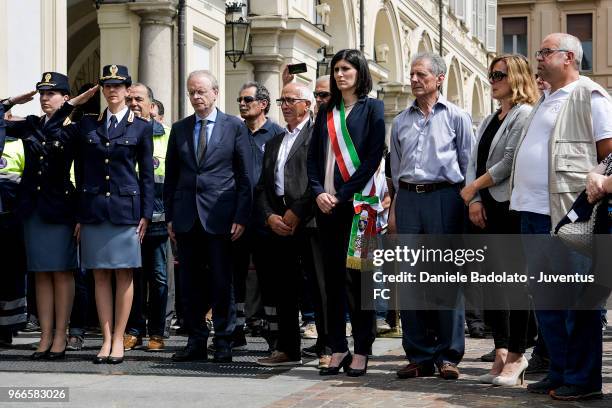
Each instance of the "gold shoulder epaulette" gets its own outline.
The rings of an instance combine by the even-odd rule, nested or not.
[[[72,122],[70,118],[71,117],[67,117],[63,123],[63,126],[67,126],[71,124]]]
[[[102,121],[103,115],[104,115],[104,111],[102,111],[101,113],[100,111],[99,117],[98,115],[97,121]]]

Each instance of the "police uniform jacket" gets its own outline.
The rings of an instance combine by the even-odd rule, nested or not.
[[[6,131],[8,136],[22,139],[24,148],[25,160],[25,166],[17,196],[17,216],[26,218],[36,210],[46,223],[71,224],[75,223],[75,188],[70,179],[70,170],[74,155],[72,148],[55,130],[64,122],[65,117],[56,114],[45,123],[45,117],[30,115],[23,120],[15,121],[7,121]]]
[[[78,222],[92,224],[108,221],[117,225],[137,225],[141,218],[152,219],[154,191],[152,127],[151,123],[128,112],[117,125],[110,138],[106,126],[106,117],[108,113],[107,109],[97,117],[89,115],[85,116],[77,123],[64,126],[62,134],[70,140],[75,150],[75,176],[78,194]],[[73,107],[67,102],[58,112],[66,116],[72,111]]]

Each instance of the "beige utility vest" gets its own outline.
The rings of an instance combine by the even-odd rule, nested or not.
[[[597,152],[593,133],[591,111],[591,96],[593,91],[597,91],[607,98],[611,98],[605,89],[587,77],[580,76],[577,84],[558,114],[549,142],[548,151],[548,173],[549,199],[551,223],[553,229],[567,213],[578,196],[586,187],[586,177],[589,171],[597,165]],[[513,189],[516,158],[533,118],[544,98],[541,98],[528,118],[516,148],[510,185]]]

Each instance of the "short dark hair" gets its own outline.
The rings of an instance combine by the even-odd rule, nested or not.
[[[162,102],[156,99],[153,99],[153,103],[157,106],[159,115],[163,116],[165,114],[165,110],[164,106]]]
[[[372,89],[372,80],[366,60],[362,53],[358,50],[354,49],[345,49],[336,53],[332,59],[330,64],[332,71],[330,78],[330,92],[331,94],[330,105],[339,108],[342,97],[341,91],[338,89],[333,72],[335,65],[341,60],[345,60],[354,67],[357,71],[356,85],[355,94],[360,98],[367,96]]]
[[[264,111],[265,114],[268,114],[271,104],[270,95],[268,89],[263,85],[258,82],[254,81],[250,81],[245,83],[244,83],[240,89],[240,93],[244,90],[252,87],[256,88],[255,97],[258,100],[263,100],[267,101],[267,105]]]

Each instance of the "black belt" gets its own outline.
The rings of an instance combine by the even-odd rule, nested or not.
[[[400,188],[419,193],[426,193],[431,192],[445,188],[451,187],[455,185],[448,182],[433,183],[427,184],[414,184],[405,182],[400,179],[399,184]]]

